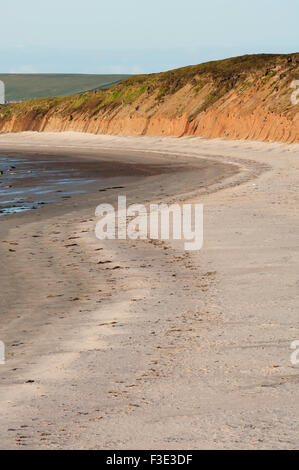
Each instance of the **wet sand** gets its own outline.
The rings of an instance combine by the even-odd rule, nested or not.
[[[0,157],[0,216],[36,209],[40,205],[51,203],[76,195],[94,192],[107,189],[123,189],[118,185],[123,179],[127,182],[135,181],[143,177],[173,172],[175,168],[158,164],[144,164],[137,161],[133,163],[118,161],[116,155],[105,156],[105,152],[98,151],[94,159],[88,157],[88,153],[84,157],[84,149],[78,152],[57,150],[54,154],[44,150],[34,152],[21,148],[16,152],[10,149],[2,150]]]
[[[141,174],[118,174],[114,182],[127,196],[129,202],[203,202],[205,206],[204,248],[200,252],[186,253],[179,244],[154,241],[98,241],[94,235],[95,222],[94,209],[101,202],[115,202],[119,191],[108,179],[95,190],[47,205],[25,213],[0,217],[1,247],[1,338],[6,344],[6,364],[1,366],[1,448],[164,449],[229,448],[298,448],[297,369],[290,362],[290,342],[299,338],[298,316],[298,193],[299,183],[298,146],[166,138],[124,138],[67,134],[53,135],[26,134],[0,136],[0,153],[25,151],[48,152],[78,153],[81,158],[144,166]]]

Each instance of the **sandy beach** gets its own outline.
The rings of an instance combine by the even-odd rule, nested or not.
[[[94,175],[94,165],[99,165],[101,181],[92,181],[84,194],[72,194],[70,198],[60,198],[35,210],[0,217],[0,244],[1,260],[0,283],[0,339],[6,344],[6,363],[1,366],[0,417],[0,448],[7,449],[292,449],[298,448],[298,367],[291,363],[291,343],[299,338],[298,309],[299,145],[185,137],[122,137],[73,133],[44,133],[0,134],[0,155],[31,158],[42,155],[71,158]],[[102,202],[115,203],[118,194],[126,194],[129,203],[172,202],[204,203],[204,248],[197,252],[185,252],[178,243],[146,240],[100,241],[95,237],[95,207]]]

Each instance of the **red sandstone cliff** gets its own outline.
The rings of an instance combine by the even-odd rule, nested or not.
[[[0,132],[16,132],[28,130],[53,132],[72,131],[108,134],[182,136],[186,135],[240,139],[270,140],[286,142],[299,142],[299,104],[291,103],[291,97],[295,90],[290,85],[299,78],[299,53],[288,55],[260,55],[246,56],[187,67],[159,74],[144,75],[132,77],[108,89],[60,98],[38,99],[10,106],[0,107]]]

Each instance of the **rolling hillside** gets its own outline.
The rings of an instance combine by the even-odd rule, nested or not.
[[[0,80],[5,83],[6,91],[6,101],[22,101],[42,97],[50,97],[68,95],[94,89],[99,87],[104,88],[125,78],[129,77],[129,75],[112,75],[66,74],[0,74]]]

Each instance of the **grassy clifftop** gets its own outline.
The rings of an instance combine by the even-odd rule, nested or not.
[[[0,130],[8,130],[4,123],[12,120],[30,123],[30,129],[47,130],[48,123],[54,120],[64,122],[64,130],[85,130],[91,132],[142,134],[159,132],[153,128],[149,131],[150,121],[157,118],[167,120],[179,119],[184,115],[185,129],[191,122],[193,131],[175,132],[173,134],[196,133],[199,122],[204,129],[204,121],[212,110],[221,120],[225,112],[229,118],[235,113],[242,119],[249,118],[252,113],[256,113],[258,109],[266,113],[274,113],[278,116],[284,116],[289,120],[294,120],[298,114],[299,106],[293,106],[290,98],[293,91],[290,87],[293,80],[299,80],[299,54],[280,55],[263,54],[261,55],[249,55],[182,68],[163,73],[133,76],[105,90],[101,90],[63,97],[36,99],[10,106],[6,106],[0,109]],[[128,119],[143,122],[132,130],[128,123]],[[84,121],[84,129],[78,125]],[[172,135],[166,130],[162,134]],[[86,123],[93,122],[90,128]],[[120,131],[115,127],[116,120]],[[94,123],[98,120],[98,126]]]

